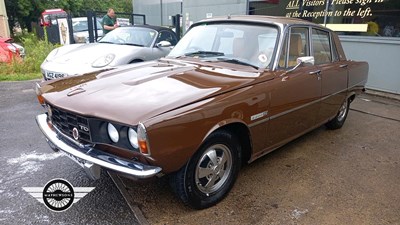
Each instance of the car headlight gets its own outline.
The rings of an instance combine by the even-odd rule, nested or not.
[[[150,155],[150,148],[148,140],[147,133],[145,126],[141,123],[138,124],[137,133],[137,138],[140,152],[143,154],[148,155]]]
[[[106,55],[101,57],[97,59],[92,63],[92,67],[96,67],[96,68],[100,67],[104,67],[111,63],[114,60],[115,56],[114,54],[108,54]]]
[[[138,147],[138,140],[137,136],[138,137],[137,133],[134,129],[130,128],[129,127],[128,133],[128,137],[129,141],[132,146],[133,147],[137,149]]]
[[[108,122],[107,128],[108,134],[111,140],[115,143],[117,143],[119,140],[119,133],[115,126],[113,124],[109,123]]]
[[[7,47],[11,52],[16,53],[17,52],[17,48],[14,46],[10,44],[8,44]]]

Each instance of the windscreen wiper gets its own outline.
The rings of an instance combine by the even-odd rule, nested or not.
[[[200,56],[204,57],[209,56],[224,56],[224,53],[220,52],[208,51],[194,51],[196,52],[191,52],[183,54],[186,56]]]
[[[256,69],[258,69],[260,68],[250,63],[243,61],[233,58],[217,58],[217,60],[230,63],[238,64],[243,65],[250,66]]]
[[[124,45],[136,46],[140,47],[144,47],[144,45],[131,43],[120,43]]]
[[[112,44],[116,44],[114,42],[104,41],[100,41],[97,43],[103,43]]]

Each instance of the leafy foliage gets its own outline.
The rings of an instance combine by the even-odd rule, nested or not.
[[[41,12],[47,9],[61,8],[70,13],[74,16],[85,16],[86,11],[90,10],[97,11],[107,11],[108,8],[114,8],[115,12],[132,13],[133,11],[132,0],[101,0],[103,1],[95,0],[5,0],[6,7],[8,16],[11,24],[15,24],[15,22],[19,22],[22,28],[26,28],[30,29],[31,25],[30,26],[31,22],[36,22],[40,16]]]

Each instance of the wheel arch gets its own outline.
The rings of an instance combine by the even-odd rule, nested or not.
[[[135,63],[144,62],[144,60],[140,59],[134,59],[130,61],[129,64]]]
[[[347,94],[346,100],[349,100],[350,102],[350,103],[355,100],[355,97],[360,93],[355,90],[350,90]]]
[[[206,138],[211,134],[217,131],[222,130],[226,131],[234,135],[238,140],[241,146],[241,153],[242,163],[246,162],[246,163],[250,160],[252,151],[252,146],[250,129],[248,128],[246,124],[241,121],[235,120],[234,120],[230,122],[225,122],[221,124],[221,123],[213,127],[207,134],[204,138],[202,142],[203,143]]]

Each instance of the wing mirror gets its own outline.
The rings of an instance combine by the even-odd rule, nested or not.
[[[300,63],[300,65],[309,66],[313,66],[315,64],[315,60],[313,56],[308,56],[306,57],[301,57],[297,58],[297,65],[295,66],[299,66]]]
[[[168,41],[160,41],[160,42],[156,44],[156,47],[161,48],[170,47],[173,45]]]
[[[293,69],[288,70],[285,74],[292,72],[298,68],[300,66],[313,66],[315,64],[315,60],[313,56],[307,56],[305,57],[298,57],[297,60],[297,65],[292,68]]]

